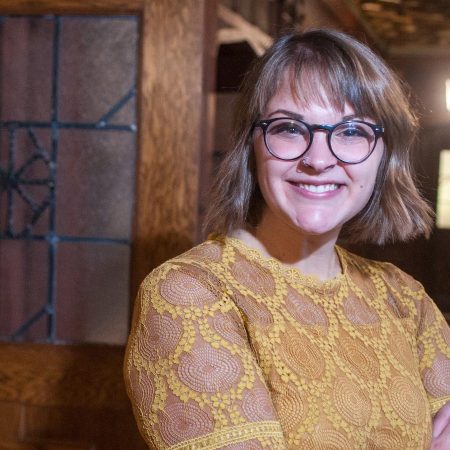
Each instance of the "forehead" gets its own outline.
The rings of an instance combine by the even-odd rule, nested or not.
[[[278,88],[273,95],[269,97],[264,109],[263,115],[270,114],[278,110],[285,110],[300,114],[311,111],[316,112],[320,112],[337,115],[348,115],[356,113],[354,109],[344,98],[338,100],[329,93],[324,85],[319,83],[309,84],[308,88],[300,81],[293,79],[292,74],[288,72],[283,75],[278,84]]]

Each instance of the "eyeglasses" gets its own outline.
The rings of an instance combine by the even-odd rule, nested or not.
[[[305,122],[287,117],[281,117],[268,120],[260,120],[254,126],[262,129],[264,134],[264,142],[269,153],[281,160],[290,161],[298,159],[308,151],[313,141],[315,131],[322,130],[327,132],[327,140],[330,151],[339,161],[349,164],[357,164],[366,160],[374,150],[378,139],[384,134],[384,127],[359,120],[344,121],[333,125],[327,125],[309,124]]]

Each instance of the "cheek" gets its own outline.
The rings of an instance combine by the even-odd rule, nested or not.
[[[376,172],[375,174],[369,173],[368,175],[363,178],[359,181],[359,187],[361,191],[366,191],[369,196],[372,192],[374,188],[376,179]]]
[[[253,147],[253,152],[254,160],[256,171],[256,177],[259,181],[265,169],[265,162],[264,153],[259,142],[259,140],[255,140]]]
[[[260,187],[267,187],[271,185],[280,175],[280,169],[277,165],[277,161],[273,161],[266,153],[263,149],[259,148],[255,148],[256,176]]]
[[[383,153],[382,149],[377,149],[380,151],[375,151],[373,155],[366,161],[368,165],[361,167],[362,170],[357,178],[359,187],[362,190],[369,190],[371,195],[376,184],[376,182],[380,168]]]
[[[256,151],[255,152],[256,176],[256,180],[260,191],[264,201],[267,202],[271,197],[270,193],[272,189],[271,188],[270,171],[268,167],[268,163],[263,156]]]
[[[270,167],[267,161],[260,161],[257,165],[257,179],[260,190],[265,200],[272,195],[270,194],[274,189],[274,179],[273,172]]]
[[[260,187],[264,184],[265,175],[266,171],[266,165],[259,151],[255,149],[255,157],[256,177],[257,183],[258,183]]]

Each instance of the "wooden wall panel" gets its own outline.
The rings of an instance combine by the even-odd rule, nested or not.
[[[140,13],[148,0],[33,0],[0,0],[0,8],[2,14],[17,14],[21,15],[36,14],[69,14],[73,13],[78,14],[104,14],[131,13]]]
[[[0,401],[16,402],[38,406],[64,406],[124,408],[128,403],[122,379],[122,368],[124,353],[123,347],[95,345],[83,345],[61,346],[42,344],[1,344],[1,358],[5,363],[0,364]]]
[[[122,368],[124,351],[122,347],[91,345],[58,346],[45,344],[1,344],[0,351],[2,363],[0,369],[0,449],[14,448],[15,443],[21,442],[33,448],[86,449],[92,448],[110,450],[114,449],[121,450],[128,448],[138,450],[146,447],[138,432],[122,378]]]
[[[63,449],[67,448],[82,449],[133,450],[138,450],[147,448],[140,436],[135,431],[136,427],[133,414],[119,414],[117,410],[108,408],[80,408],[70,407],[58,408],[36,407],[27,407],[24,417],[24,426],[21,438],[23,442]]]
[[[17,430],[21,429],[22,420],[23,414],[23,408],[21,404],[14,402],[4,401],[0,401],[0,449],[3,450],[2,445],[8,442],[12,444],[15,440],[17,436]],[[8,418],[8,420],[1,420],[1,418]]]
[[[133,293],[148,271],[167,259],[187,249],[195,243],[198,223],[199,168],[204,110],[204,31],[205,1],[193,0],[167,0],[163,2],[148,2],[144,11],[141,61],[142,65],[141,75],[146,81],[141,84],[140,101],[141,120],[139,126],[139,146],[141,154],[138,168],[136,218],[133,250],[134,264],[132,277]],[[164,23],[163,27],[154,28],[156,23]]]
[[[207,12],[212,11],[216,0],[35,0],[0,0],[0,14],[139,14],[141,21],[141,63],[138,95],[140,112],[138,142],[139,149],[136,191],[136,216],[133,239],[133,265],[131,273],[133,297],[137,286],[151,268],[195,243],[198,225],[199,168],[203,137],[209,134],[205,133],[204,112],[208,103],[205,97],[205,56],[204,47]],[[138,434],[122,378],[123,348],[89,345],[71,346],[34,344],[1,344],[0,348],[0,449],[86,449],[95,446],[96,450],[145,449],[145,445]],[[212,46],[214,37],[208,36]]]

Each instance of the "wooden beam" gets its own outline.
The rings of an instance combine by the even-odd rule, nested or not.
[[[54,14],[103,14],[140,13],[143,9],[146,0],[47,0],[0,0],[0,11],[2,15],[31,15]]]
[[[218,37],[219,44],[224,43],[237,42],[239,34],[241,37],[240,41],[247,41],[257,55],[261,56],[272,43],[273,39],[258,27],[248,22],[239,14],[234,12],[223,5],[219,5],[218,10],[218,17],[228,25],[231,26],[231,30],[226,28],[219,30]]]
[[[205,22],[206,0],[166,0],[146,2],[142,23],[141,71],[140,90],[138,94],[140,117],[138,129],[140,154],[138,158],[133,255],[132,287],[133,293],[149,270],[195,244],[198,227],[199,168],[202,143],[202,129],[206,124],[204,118],[205,96],[204,74],[205,48]]]
[[[361,35],[362,33],[368,37],[370,45],[377,47],[382,53],[386,53],[386,46],[374,30],[370,23],[363,17],[358,3],[353,0],[319,0],[323,5],[327,7],[330,12],[342,23],[342,28],[347,32],[361,39]]]

